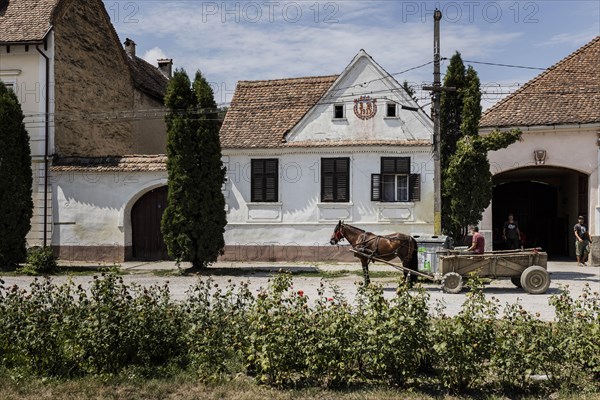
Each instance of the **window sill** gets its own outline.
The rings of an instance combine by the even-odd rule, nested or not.
[[[345,118],[332,118],[332,122],[347,122],[347,118],[343,117]]]
[[[415,203],[416,202],[410,202],[408,201],[404,202],[400,201],[396,202],[390,202],[392,201],[388,202],[375,202],[375,205],[379,207],[389,206],[408,207],[414,207]]]
[[[283,203],[281,202],[249,202],[248,201],[247,206],[270,206],[268,205],[275,206],[282,206]]]
[[[386,116],[385,115],[384,120],[398,120],[401,118],[398,116],[393,116],[395,117],[390,116]]]

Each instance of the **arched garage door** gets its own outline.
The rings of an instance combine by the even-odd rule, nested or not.
[[[162,186],[147,193],[138,200],[134,205],[131,212],[132,232],[132,246],[133,258],[139,260],[169,260],[166,246],[163,239],[160,228],[162,216],[167,204],[167,196],[168,190],[166,186]]]
[[[504,242],[501,236],[502,227],[508,213],[513,213],[518,221],[522,230],[525,234],[525,247],[541,247],[552,256],[564,256],[573,255],[574,249],[572,228],[576,221],[577,215],[581,214],[585,215],[588,208],[588,176],[570,169],[553,167],[525,167],[498,174],[493,177],[494,184],[492,206],[494,237],[494,249],[499,250],[504,248]]]

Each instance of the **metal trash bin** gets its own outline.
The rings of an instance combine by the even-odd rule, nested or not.
[[[429,273],[436,273],[438,269],[439,259],[440,255],[448,254],[447,250],[451,249],[451,237],[444,235],[420,234],[413,234],[412,236],[416,239],[418,246],[418,267],[419,271]]]

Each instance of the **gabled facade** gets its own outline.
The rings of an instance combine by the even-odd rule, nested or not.
[[[260,81],[239,81],[221,131],[222,153],[227,172],[227,181],[224,186],[228,215],[225,260],[295,260],[318,261],[351,258],[350,252],[327,245],[335,223],[341,220],[378,233],[433,233],[433,192],[432,121],[395,79],[384,70],[362,49],[340,75]]]
[[[574,244],[573,227],[579,215],[584,215],[592,236],[600,236],[599,174],[600,100],[600,35],[527,83],[520,89],[485,112],[480,123],[480,131],[483,135],[495,128],[507,129],[518,128],[523,131],[523,140],[504,149],[489,154],[494,183],[494,193],[491,206],[486,210],[481,226],[492,237],[495,231],[495,249],[502,248],[502,241],[498,234],[509,212],[513,212],[526,236],[525,243],[527,247],[541,246],[551,255],[574,256]],[[596,265],[600,259],[600,248],[596,239],[591,251]]]
[[[135,55],[135,42],[128,39],[126,49],[122,46],[101,0],[11,0],[0,2],[0,79],[14,90],[22,105],[31,142],[34,176],[34,215],[28,240],[31,245],[52,244],[59,252],[65,243],[63,239],[71,231],[80,233],[74,246],[83,247],[108,241],[111,246],[117,243],[121,253],[125,245],[98,233],[98,223],[93,221],[94,215],[75,209],[84,204],[93,204],[96,199],[86,197],[83,182],[89,182],[91,178],[83,173],[65,176],[52,164],[60,164],[62,158],[75,156],[81,159],[132,154],[164,154],[166,150],[163,97],[167,86],[171,60],[163,60],[163,72]],[[122,185],[113,177],[113,188],[103,195],[119,196]],[[77,219],[64,224],[64,214],[77,213]],[[75,196],[66,200],[59,195],[66,191]]]

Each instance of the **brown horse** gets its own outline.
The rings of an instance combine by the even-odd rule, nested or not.
[[[417,246],[417,242],[413,237],[402,233],[398,233],[382,236],[371,233],[339,221],[335,228],[329,243],[335,245],[342,239],[346,239],[352,246],[354,250],[358,251],[363,254],[355,254],[355,257],[359,258],[361,262],[366,286],[370,282],[368,270],[369,263],[374,261],[371,257],[375,257],[386,261],[390,261],[397,257],[401,259],[403,266],[415,271],[418,271]],[[411,274],[411,283],[416,279],[416,274]],[[408,273],[404,272],[406,278]]]

